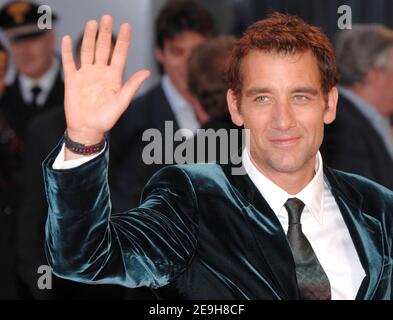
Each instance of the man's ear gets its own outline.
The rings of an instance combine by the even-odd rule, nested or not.
[[[160,47],[156,47],[155,51],[155,55],[157,60],[160,64],[163,64],[164,60],[164,55],[163,51]]]
[[[333,87],[329,92],[328,94],[327,101],[327,107],[325,108],[324,115],[324,122],[325,124],[329,124],[333,122],[335,120],[336,116],[337,105],[338,97],[338,92],[337,87]]]
[[[239,108],[240,104],[241,103],[238,103],[236,95],[233,90],[229,89],[227,92],[227,101],[228,107],[231,117],[233,123],[238,126],[242,126],[244,122]]]

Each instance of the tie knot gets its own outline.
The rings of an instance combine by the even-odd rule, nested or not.
[[[301,215],[305,205],[302,201],[296,198],[289,198],[284,205],[288,213],[289,220],[289,224],[300,224],[300,221]]]
[[[33,86],[31,89],[31,90],[33,97],[36,97],[41,93],[42,89],[38,86]]]

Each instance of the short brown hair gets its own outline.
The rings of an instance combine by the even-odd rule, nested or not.
[[[215,34],[214,21],[209,11],[197,1],[191,0],[170,0],[159,13],[155,23],[156,38],[156,42],[159,48],[163,49],[165,40],[174,38],[178,34],[186,31],[190,31],[198,33],[204,36],[209,37]]]
[[[280,13],[274,13],[266,19],[258,21],[249,27],[241,38],[236,44],[232,52],[231,61],[227,76],[229,88],[233,90],[239,101],[241,95],[242,85],[241,65],[244,58],[251,50],[258,50],[288,54],[302,53],[311,50],[317,60],[321,78],[321,85],[323,93],[326,94],[337,84],[338,78],[334,48],[325,34],[318,28],[307,23],[298,17]]]
[[[188,62],[188,85],[189,89],[198,99],[201,105],[211,118],[219,118],[228,114],[227,101],[226,103],[227,83],[225,77],[227,71],[232,50],[236,41],[236,37],[226,36],[220,36],[212,39],[194,49]]]

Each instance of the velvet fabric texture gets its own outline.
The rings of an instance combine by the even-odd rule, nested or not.
[[[142,194],[140,207],[124,212],[112,212],[107,177],[108,151],[79,167],[67,170],[53,170],[52,165],[60,149],[60,144],[48,157],[44,163],[44,177],[49,205],[49,212],[46,227],[46,251],[48,260],[57,276],[86,283],[109,283],[132,287],[152,287],[161,299],[299,299],[294,260],[285,234],[277,217],[247,175],[231,175],[231,165],[199,164],[170,166],[161,170],[149,181]],[[392,299],[392,271],[393,193],[387,189],[361,177],[333,170],[324,167],[325,178],[339,207],[354,243],[366,275],[357,294],[357,299]]]

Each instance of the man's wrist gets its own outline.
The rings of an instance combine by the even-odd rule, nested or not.
[[[67,131],[65,131],[64,136],[64,140],[66,148],[72,152],[77,154],[86,155],[91,155],[100,152],[105,146],[105,139],[102,139],[99,143],[95,144],[89,145],[82,144],[74,141],[68,136]]]
[[[65,132],[65,147],[66,145],[64,156],[65,161],[76,159],[91,155],[101,151],[105,145],[105,139],[104,134],[100,134],[95,132],[84,131],[80,131],[76,132],[68,129]]]
[[[56,170],[65,170],[74,168],[79,166],[97,157],[104,152],[105,152],[105,148],[98,153],[95,154],[90,156],[82,156],[78,158],[74,159],[69,159],[65,160],[65,154],[67,150],[64,143],[63,143],[62,147],[53,164],[52,168]],[[71,155],[73,155],[72,152]],[[74,155],[77,156],[79,155]]]
[[[95,131],[89,130],[73,130],[69,128],[68,127],[66,131],[68,136],[72,141],[73,141],[80,144],[87,145],[92,145],[100,143],[104,138],[104,133],[100,133]]]

